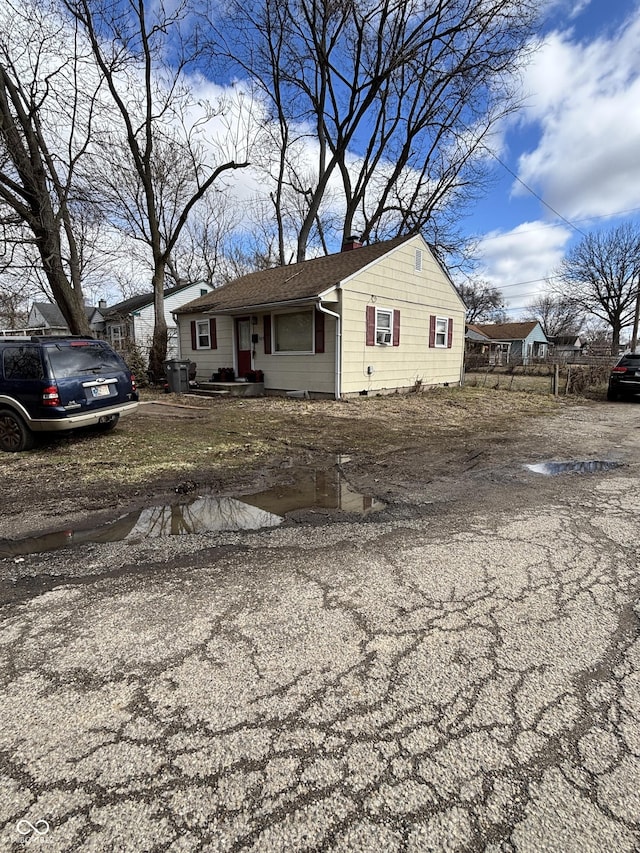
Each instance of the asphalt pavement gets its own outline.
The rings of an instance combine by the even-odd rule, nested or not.
[[[523,469],[515,478],[495,477],[496,500],[474,503],[472,477],[464,497],[421,512],[279,526],[259,531],[98,544],[0,561],[4,581],[20,593],[0,610],[0,849],[63,851],[289,851],[375,851],[379,853],[442,851],[621,853],[640,850],[640,583],[638,567],[639,408],[627,407],[629,430],[621,448],[610,435],[603,450],[622,464],[616,470],[548,477]]]

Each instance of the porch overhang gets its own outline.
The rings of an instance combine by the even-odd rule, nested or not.
[[[318,296],[314,296],[291,300],[283,300],[278,302],[260,303],[229,308],[211,309],[202,312],[203,316],[209,317],[222,315],[231,316],[240,316],[255,313],[265,313],[283,308],[298,307],[311,307],[317,304],[318,300]]]

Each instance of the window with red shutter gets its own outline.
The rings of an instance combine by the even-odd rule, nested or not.
[[[212,349],[212,331],[211,320],[197,320],[192,322],[191,327],[192,349],[197,350]],[[213,331],[215,331],[215,319],[214,321]]]

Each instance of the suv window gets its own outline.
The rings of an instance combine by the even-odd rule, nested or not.
[[[625,355],[620,359],[619,364],[622,365],[632,365],[637,367],[640,366],[640,353],[630,353]]]
[[[7,347],[3,353],[3,371],[5,380],[38,380],[44,378],[44,372],[40,352],[40,348],[32,345],[25,345],[23,346]]]
[[[60,379],[84,373],[98,374],[104,371],[123,370],[123,364],[115,352],[99,343],[81,343],[83,344],[59,345],[47,346],[47,354],[54,377]]]

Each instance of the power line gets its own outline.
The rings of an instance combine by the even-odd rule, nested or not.
[[[538,226],[534,228],[525,229],[516,233],[513,231],[489,237],[478,237],[479,241],[483,243],[492,241],[517,237],[530,234],[539,231],[557,227],[556,223],[550,223]],[[640,207],[632,208],[613,212],[606,214],[596,215],[577,220],[578,223],[588,222],[599,219],[606,219],[611,217],[615,217],[630,213],[634,213],[640,211]]]
[[[502,167],[532,195],[546,207],[570,227],[582,236],[586,238],[587,235],[573,223],[554,208],[539,195],[520,178],[510,167],[506,165],[498,155],[485,145],[481,145]]]

